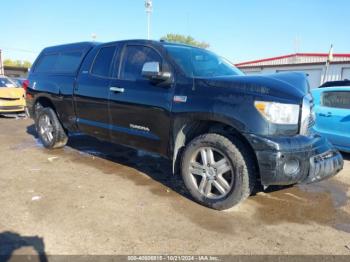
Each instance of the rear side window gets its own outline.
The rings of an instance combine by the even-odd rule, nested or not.
[[[35,68],[35,72],[42,73],[42,72],[53,73],[75,73],[78,68],[81,62],[82,58],[82,52],[77,51],[75,52],[68,52],[53,54],[46,54],[41,57],[38,62]]]
[[[322,105],[327,107],[336,108],[346,109],[350,109],[350,91],[346,92],[347,91],[336,91],[332,92],[327,92],[323,93],[322,100]]]
[[[94,61],[91,71],[92,74],[95,75],[103,77],[108,77],[109,75],[112,62],[113,58],[116,48],[116,46],[107,46],[109,47],[104,47],[100,49]]]
[[[35,67],[35,72],[41,73],[44,72],[53,72],[58,59],[59,54],[58,53],[56,54],[49,54],[41,56]]]
[[[151,48],[143,46],[128,46],[125,51],[123,59],[120,78],[123,80],[127,80],[132,81],[143,79],[142,75],[142,71],[143,65],[147,62],[159,62],[161,65],[161,59],[160,55],[156,51]]]
[[[56,63],[54,71],[57,72],[75,72],[78,68],[81,62],[82,58],[82,53],[80,52],[69,52],[65,53],[62,53],[60,54]]]

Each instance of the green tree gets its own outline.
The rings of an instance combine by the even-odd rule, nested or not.
[[[201,42],[196,40],[192,37],[178,34],[167,34],[167,35],[162,37],[161,40],[163,40],[169,42],[181,43],[189,45],[207,49],[210,45],[209,44],[205,42]]]
[[[32,63],[30,61],[26,60],[23,61],[23,66],[27,68],[31,68],[32,67]]]
[[[4,63],[5,66],[11,66],[20,67],[29,68],[33,65],[32,64],[30,61],[24,60],[19,60],[5,59],[3,63]]]

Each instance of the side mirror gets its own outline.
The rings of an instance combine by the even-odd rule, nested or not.
[[[171,73],[169,72],[161,72],[160,67],[160,63],[158,62],[147,62],[143,65],[142,72],[142,76],[151,80],[160,81],[165,81],[170,79],[171,77]]]

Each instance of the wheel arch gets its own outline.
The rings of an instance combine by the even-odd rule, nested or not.
[[[41,107],[45,108],[46,107],[50,108],[54,111],[58,118],[58,120],[61,124],[65,132],[68,133],[69,131],[69,127],[68,129],[64,122],[62,122],[60,112],[55,109],[57,108],[56,106],[52,99],[50,97],[43,94],[43,95],[38,96],[34,101],[32,110],[32,114],[34,119],[36,118],[36,113],[37,109]]]
[[[196,137],[203,134],[208,133],[214,133],[222,135],[230,139],[235,138],[239,139],[244,145],[248,150],[254,161],[255,165],[255,169],[257,172],[257,178],[260,179],[260,172],[257,157],[253,148],[250,143],[243,134],[239,126],[236,126],[229,122],[224,120],[216,120],[205,118],[197,118],[187,119],[179,118],[174,121],[172,137],[172,145],[170,155],[172,159],[173,163],[173,173],[175,174],[179,172],[181,164],[181,158],[186,145]]]
[[[33,104],[33,111],[32,111],[35,117],[35,115],[37,107],[39,104],[43,107],[49,107],[53,109],[56,113],[57,114],[56,108],[54,104],[50,98],[44,95],[37,96]]]

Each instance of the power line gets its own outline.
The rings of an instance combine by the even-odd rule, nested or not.
[[[10,51],[23,52],[27,53],[38,54],[39,52],[37,51],[24,49],[18,48],[11,48],[7,47],[4,47],[0,48],[0,50],[6,50]]]

